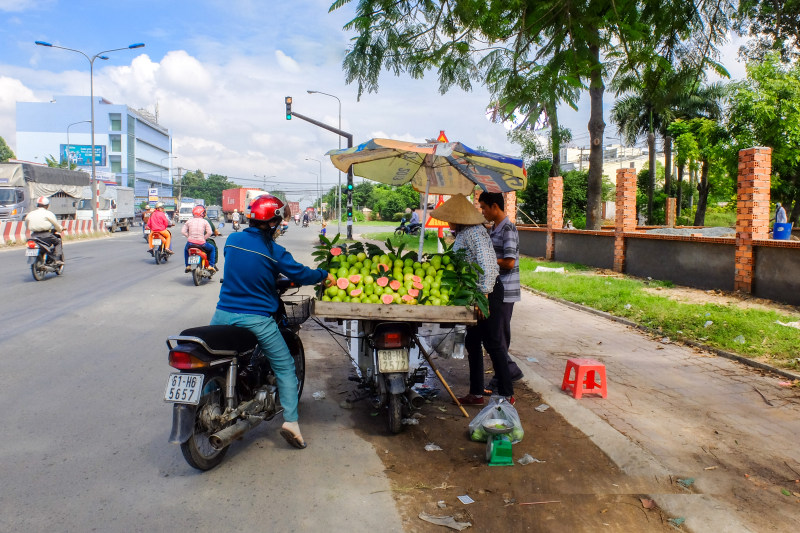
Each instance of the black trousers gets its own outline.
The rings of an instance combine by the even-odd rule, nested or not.
[[[511,320],[513,312],[514,302],[502,302],[503,326],[503,339],[507,352],[510,346],[511,330]],[[507,353],[507,361],[512,379],[516,376],[520,376],[522,372],[518,366],[510,357]]]
[[[55,255],[54,260],[63,260],[63,251],[62,240],[56,235],[50,231],[43,232],[31,232],[31,236],[39,239],[49,244],[54,247],[54,251]]]
[[[470,371],[470,394],[482,396],[484,388],[484,368],[482,347],[484,347],[489,355],[498,381],[497,393],[502,396],[513,396],[513,390],[507,358],[508,357],[504,331],[503,295],[504,291],[502,283],[498,278],[495,283],[494,288],[488,297],[490,317],[479,320],[476,326],[467,327],[465,345],[467,351]]]

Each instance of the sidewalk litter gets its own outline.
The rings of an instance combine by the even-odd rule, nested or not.
[[[318,392],[314,392],[312,395],[315,400],[322,400],[326,398],[326,393],[323,391],[316,391]]]
[[[535,410],[539,412],[543,412],[547,410],[550,406],[546,404],[542,404],[534,408]]]
[[[427,451],[442,451],[442,448],[437,445],[433,443],[429,443],[423,448]]]
[[[541,266],[537,266],[534,272],[548,272],[561,273],[565,273],[565,271],[564,267],[546,267],[539,265]]]
[[[525,465],[533,463],[545,463],[546,461],[539,460],[526,453],[526,454],[521,457],[521,458],[516,461],[521,465]]]
[[[457,496],[457,497],[461,503],[467,505],[475,502],[470,496],[466,495],[461,495],[463,496]]]
[[[461,531],[472,526],[471,522],[459,522],[455,520],[453,516],[435,516],[422,512],[417,516],[421,519],[432,524],[444,526],[454,530]]]

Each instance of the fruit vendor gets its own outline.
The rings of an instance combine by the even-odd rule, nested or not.
[[[503,332],[503,312],[504,288],[499,276],[498,264],[491,239],[483,226],[486,221],[483,216],[464,195],[459,194],[452,197],[439,207],[431,212],[431,217],[449,223],[451,232],[455,234],[454,250],[465,249],[467,261],[477,264],[483,271],[478,280],[478,287],[487,297],[489,305],[489,317],[480,316],[476,325],[467,328],[465,344],[468,355],[470,374],[470,393],[459,399],[460,403],[467,405],[484,405],[484,370],[482,345],[486,349],[492,361],[498,383],[496,392],[513,404],[513,387],[507,362],[507,352]]]

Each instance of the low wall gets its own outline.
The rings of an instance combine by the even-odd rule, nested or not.
[[[10,221],[8,222],[0,222],[0,237],[2,241],[0,245],[4,245],[9,242],[20,242],[26,240],[30,233],[25,229],[25,225],[24,221]],[[64,220],[59,222],[64,229],[63,236],[77,235],[87,235],[91,233],[91,220]]]
[[[716,289],[730,291],[734,289],[735,253],[735,239],[708,238],[667,235],[653,235],[626,233],[625,273],[630,275],[671,281],[677,284],[702,289]]]
[[[794,241],[772,241],[754,240],[755,256],[753,290],[753,295],[759,297],[783,302],[800,306],[800,242]]]
[[[547,228],[541,228],[522,226],[518,226],[520,254],[532,257],[545,257],[546,248]]]
[[[559,261],[595,266],[599,268],[612,269],[614,260],[614,233],[596,231],[562,230],[554,232],[555,240],[555,255]]]

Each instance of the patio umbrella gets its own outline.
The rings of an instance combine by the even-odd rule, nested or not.
[[[396,140],[375,138],[349,149],[332,150],[327,153],[335,167],[344,172],[352,168],[354,174],[381,183],[397,186],[410,182],[417,191],[433,194],[471,194],[476,184],[488,192],[508,192],[523,189],[527,181],[526,172],[522,159],[495,153],[475,150],[459,142],[448,143],[415,143]]]
[[[427,219],[427,198],[429,194],[458,194],[471,195],[476,184],[488,192],[508,192],[523,189],[527,182],[526,170],[522,159],[485,151],[474,150],[461,143],[441,142],[416,143],[387,139],[375,138],[352,148],[332,150],[327,153],[335,167],[344,172],[352,168],[353,174],[381,183],[398,186],[411,182],[414,189],[426,194],[423,222]],[[419,253],[421,257],[424,231],[420,235]]]

